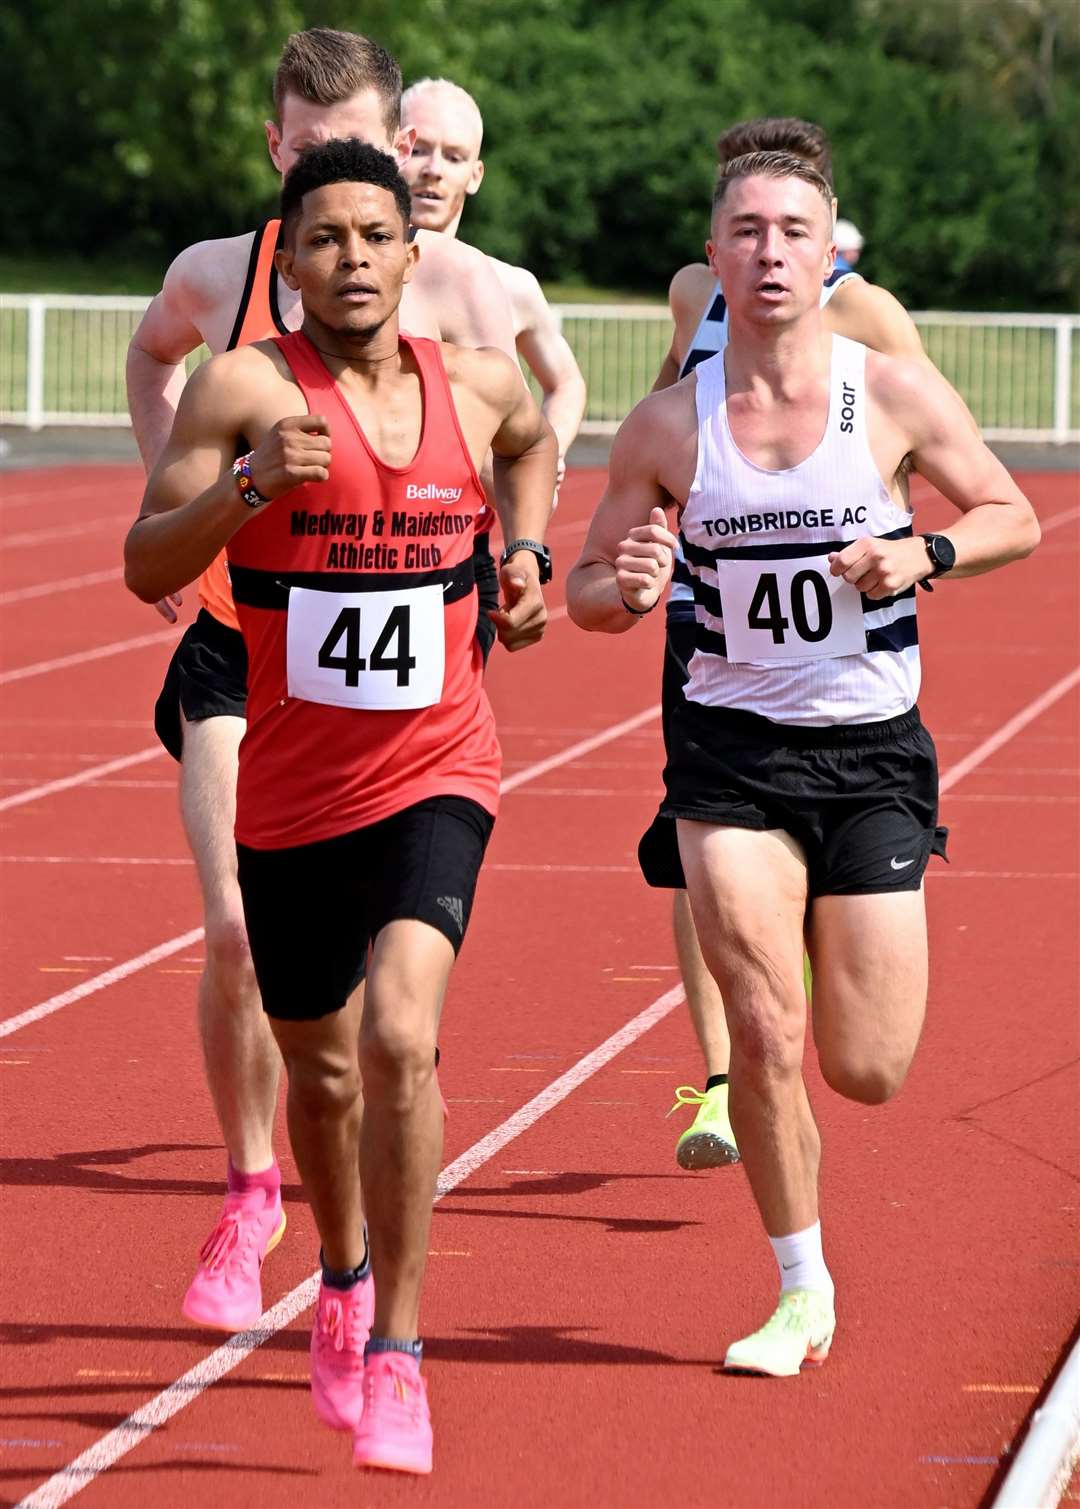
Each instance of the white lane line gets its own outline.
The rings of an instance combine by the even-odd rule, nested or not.
[[[71,590],[83,589],[107,582],[119,581],[122,576],[122,569],[118,567],[42,583],[36,585],[0,592],[0,606],[6,606]]]
[[[99,779],[106,775],[144,763],[163,755],[165,751],[159,743],[140,751],[86,768],[75,774],[20,791],[0,799],[0,812],[14,808]]]
[[[264,1325],[234,1337],[22,1500],[15,1509],[57,1509],[242,1360],[314,1302],[317,1292],[317,1275],[313,1275],[263,1316]],[[521,1119],[534,1107],[533,1122],[609,1059],[674,1008],[684,998],[681,985],[668,992],[568,1072],[445,1170],[439,1182],[440,1194],[453,1186],[446,1181],[460,1167],[462,1179],[480,1165],[473,1160],[479,1147],[491,1143],[487,1158],[526,1128]],[[1007,723],[942,777],[942,789],[952,786],[1070,689],[1080,675],[1080,666]],[[502,784],[504,792],[537,776],[639,726],[658,714],[657,705],[518,774]],[[98,977],[53,1000],[65,1004],[102,987]],[[162,947],[174,952],[202,935],[201,928],[191,934]],[[48,1001],[40,1008],[32,1008],[33,1019],[60,1007]],[[141,959],[116,967],[128,974],[143,966]],[[0,1038],[16,1029],[5,1023],[0,1024]],[[580,1075],[581,1066],[588,1061],[596,1066]],[[551,1099],[558,1085],[565,1085],[562,1095]],[[503,1130],[512,1124],[518,1129],[504,1137]]]
[[[104,989],[138,970],[149,966],[203,935],[202,928],[183,935],[85,982],[71,991],[64,992],[0,1024],[0,1038],[10,1035],[21,1027],[35,1022],[72,1003]],[[658,707],[653,707],[628,720],[614,725],[504,780],[499,790],[504,794],[560,765],[571,762],[589,750],[619,737],[629,728],[635,727],[658,713]],[[94,771],[83,771],[78,776],[66,778],[68,784],[78,784],[95,775]],[[162,751],[156,746],[129,759],[149,758]],[[7,798],[7,802],[13,804],[16,798]],[[30,795],[23,793],[24,799],[28,800]]]
[[[941,778],[939,789],[944,794],[996,752],[1070,691],[1080,682],[1080,666],[1077,666],[1030,703],[969,753],[950,767]]]
[[[992,1505],[992,1509],[1054,1509],[1067,1490],[1073,1469],[1080,1457],[1080,1340],[1071,1349],[1043,1406],[1035,1410],[1026,1436]]]
[[[15,1509],[58,1509],[199,1396],[315,1302],[320,1277],[316,1272],[268,1310],[254,1327],[231,1338],[20,1501]],[[436,1203],[569,1096],[576,1089],[671,1012],[684,999],[681,985],[666,992],[445,1168],[438,1179]]]
[[[1043,535],[1061,526],[1080,519],[1080,505],[1038,521]]]
[[[503,780],[500,791],[506,794],[550,771],[568,763],[626,734],[659,717],[661,706],[657,703],[632,717],[572,745],[561,752],[528,766]]]
[[[101,499],[103,493],[128,486],[132,487],[132,504],[138,501],[137,478],[130,476],[117,478],[104,477],[94,485],[79,484],[67,489],[51,486],[46,482],[38,489],[19,492],[0,491],[0,504],[3,508],[43,504],[61,504],[80,501],[90,498]],[[9,472],[4,475],[9,477],[15,474]]]
[[[55,541],[65,541],[71,538],[100,532],[117,524],[133,522],[133,514],[125,513],[102,517],[66,526],[56,526],[44,529],[13,534],[2,539],[2,545],[5,550],[22,547],[30,547]]]
[[[35,1023],[69,1005],[107,988],[203,939],[204,929],[199,927],[171,939],[19,1014],[0,1022],[0,1039],[7,1037],[22,1029]]]
[[[179,637],[177,628],[173,628],[108,644],[54,659],[16,668],[0,673],[0,685],[19,681],[169,641],[175,642]]]

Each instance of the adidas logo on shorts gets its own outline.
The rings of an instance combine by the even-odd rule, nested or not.
[[[460,897],[441,896],[437,897],[437,904],[447,911],[456,924],[459,934],[463,934],[464,928],[464,922],[463,901]]]

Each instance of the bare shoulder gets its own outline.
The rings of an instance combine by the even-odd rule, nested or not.
[[[922,357],[924,353],[917,328],[902,304],[888,290],[859,278],[852,278],[840,286],[825,307],[824,316],[827,327],[837,333],[858,341],[876,351],[896,356]]]
[[[495,274],[488,257],[477,248],[446,234],[420,229],[416,233],[416,240],[420,253],[413,279],[421,284],[446,284],[464,277],[481,277],[495,282]]]
[[[192,312],[204,313],[218,309],[224,300],[234,304],[244,282],[255,233],[250,232],[239,236],[204,241],[192,244],[176,257],[166,273],[164,288],[167,294],[178,300]]]
[[[866,378],[869,397],[886,415],[915,441],[929,433],[938,433],[957,425],[970,430],[962,403],[946,380],[927,361],[904,356],[895,356],[868,349],[866,359]]]
[[[469,388],[485,399],[498,403],[516,401],[523,391],[520,368],[516,362],[496,347],[469,347],[441,341],[440,348],[444,365],[450,381]]]
[[[643,449],[651,451],[655,449],[658,455],[669,453],[684,442],[691,433],[696,435],[697,425],[696,402],[696,375],[692,373],[680,381],[646,395],[630,412],[619,431],[615,441],[624,450]]]
[[[494,257],[488,259],[511,300],[516,314],[520,311],[531,315],[530,324],[549,307],[538,279],[526,268],[505,262]]]
[[[184,399],[203,408],[218,407],[231,413],[239,406],[247,409],[274,388],[293,381],[291,370],[276,343],[270,339],[239,347],[211,357],[194,369],[184,388]]]
[[[709,267],[703,263],[692,263],[684,266],[675,273],[669,285],[669,304],[673,315],[678,319],[691,314],[698,314],[713,290],[715,280]]]

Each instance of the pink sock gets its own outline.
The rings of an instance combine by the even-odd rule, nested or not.
[[[273,1158],[269,1166],[264,1170],[253,1173],[245,1173],[237,1170],[229,1158],[227,1169],[227,1186],[230,1193],[249,1193],[261,1188],[269,1197],[275,1195],[280,1188],[281,1180],[280,1171],[276,1158]]]

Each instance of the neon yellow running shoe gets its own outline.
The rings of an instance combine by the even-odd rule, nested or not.
[[[724,1363],[725,1370],[784,1377],[797,1375],[802,1367],[820,1365],[828,1355],[835,1328],[835,1318],[832,1295],[821,1291],[801,1288],[782,1292],[776,1311],[763,1327],[751,1335],[733,1343],[728,1349]]]
[[[738,1162],[739,1155],[728,1112],[729,1085],[723,1084],[702,1092],[688,1086],[679,1087],[669,1116],[684,1105],[695,1105],[699,1108],[693,1121],[677,1141],[676,1158],[679,1166],[688,1170],[722,1167]]]

